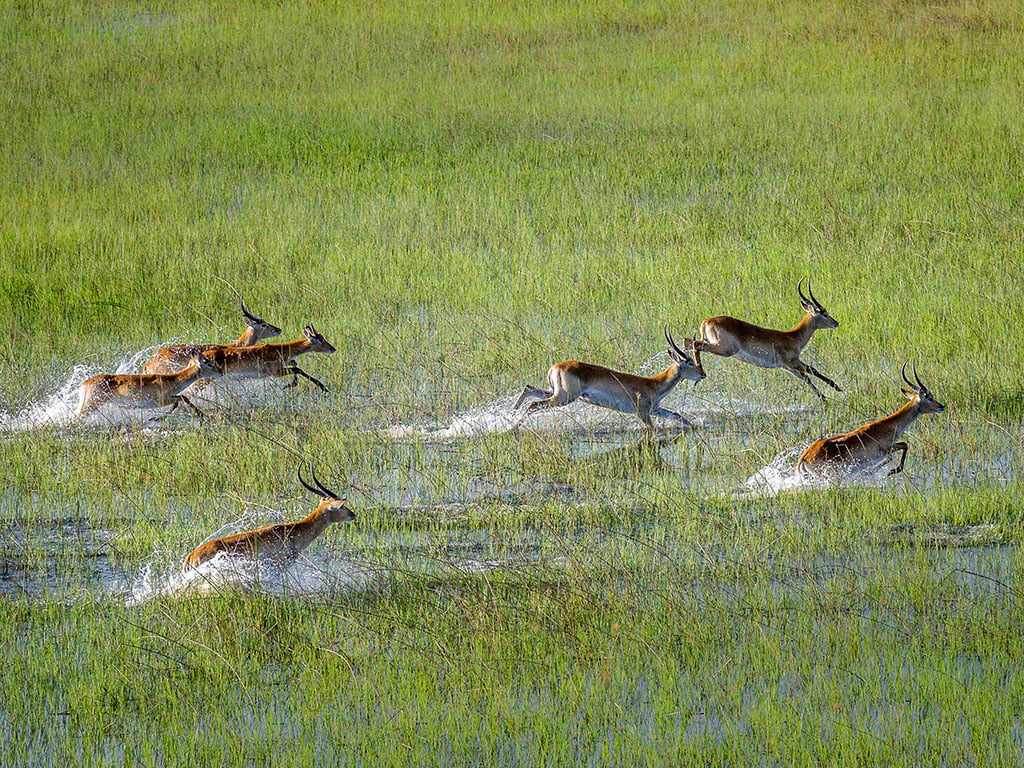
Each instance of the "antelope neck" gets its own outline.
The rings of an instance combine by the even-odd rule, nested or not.
[[[899,439],[903,434],[921,414],[920,407],[920,397],[915,395],[913,399],[909,401],[892,414],[881,419],[875,423],[886,424],[892,426],[895,432],[895,439]]]
[[[259,340],[259,336],[256,329],[248,326],[246,329],[233,346],[238,347],[255,345]]]
[[[296,525],[308,530],[318,535],[331,523],[327,511],[319,506],[308,515],[297,523]]]
[[[672,363],[665,371],[649,378],[655,383],[660,391],[669,391],[677,384],[682,377],[682,365],[678,363]]]
[[[808,343],[813,334],[816,329],[813,325],[814,314],[808,311],[798,324],[792,329],[786,332],[790,335],[795,337],[799,340],[801,349]]]

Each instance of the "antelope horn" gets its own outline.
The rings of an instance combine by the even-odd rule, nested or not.
[[[261,318],[257,317],[248,310],[244,304],[243,300],[239,297],[239,305],[242,312],[244,316],[256,322],[262,322]]]
[[[310,470],[313,481],[317,484],[323,494],[328,497],[334,499],[340,498],[337,494],[327,489],[319,479],[315,473],[315,471],[311,464]]]
[[[901,374],[904,382],[912,388],[915,388],[914,384],[907,378],[906,371],[907,363],[904,363],[901,370]]]
[[[805,296],[802,290],[802,284],[806,278],[801,278],[798,284],[798,293],[802,301],[808,304],[810,300]]]
[[[297,477],[300,483],[308,490],[316,495],[321,496],[323,495],[323,491],[308,484],[303,478],[301,474],[301,464],[296,471]]]
[[[668,326],[665,326],[665,338],[671,348],[684,359],[691,360],[690,356],[686,352],[679,348],[670,335]]]
[[[808,279],[807,283],[808,287],[808,293],[811,300],[816,306],[821,307],[821,303],[817,300],[813,293],[809,279]]]
[[[920,379],[916,370],[916,362],[913,366],[913,372],[918,386],[921,391],[927,389],[920,380]]]

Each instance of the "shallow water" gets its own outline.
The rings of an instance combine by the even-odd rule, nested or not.
[[[520,393],[516,391],[485,404],[456,414],[447,424],[418,423],[397,425],[381,430],[377,433],[392,440],[438,442],[451,441],[509,432],[519,423],[527,404],[523,403],[519,409],[513,408]],[[663,406],[682,414],[699,427],[715,428],[724,422],[756,416],[776,416],[805,414],[813,410],[810,406],[798,403],[759,402],[752,398],[744,398],[705,388],[703,393],[696,394],[679,387],[663,401]],[[578,400],[566,405],[535,412],[521,422],[519,429],[540,433],[602,433],[643,432],[645,428],[635,415],[617,412]],[[678,422],[655,417],[655,426],[671,431],[680,429]]]
[[[719,561],[732,574],[739,554],[705,547],[696,552],[692,541],[678,539],[670,532],[650,544],[644,531],[619,531],[608,527],[579,525],[557,531],[532,527],[512,531],[474,528],[444,530],[394,529],[367,537],[357,534],[340,541],[329,534],[311,545],[298,559],[286,565],[220,554],[200,567],[183,573],[180,566],[191,545],[176,552],[156,551],[140,566],[123,567],[106,547],[112,532],[75,523],[74,540],[59,541],[61,525],[54,526],[54,537],[42,555],[23,567],[9,557],[0,562],[0,596],[68,601],[112,599],[134,607],[152,600],[202,596],[227,591],[257,592],[284,598],[321,598],[379,587],[394,575],[444,576],[505,572],[517,574],[538,568],[563,569],[575,563],[616,561],[632,551],[693,576]],[[1001,594],[1016,588],[1020,555],[1018,547],[1001,544],[1001,533],[995,526],[903,525],[870,536],[850,551],[804,556],[768,557],[758,564],[750,563],[752,578],[770,580],[773,590],[800,592],[813,585],[851,577],[866,578],[908,567],[947,574],[980,594]],[[449,513],[448,508],[395,510],[411,522]],[[223,529],[229,532],[268,522],[265,515],[256,524],[250,515]],[[700,579],[686,588],[700,591],[719,588]],[[733,582],[728,590],[744,589]],[[5,544],[14,538],[8,529]],[[923,545],[906,549],[907,543]]]
[[[453,415],[446,423],[409,423],[372,433],[383,437],[380,465],[350,478],[364,505],[392,510],[405,532],[374,537],[373,543],[341,547],[330,534],[288,567],[240,562],[224,556],[185,576],[179,566],[186,552],[153,553],[144,564],[126,571],[106,543],[114,533],[78,522],[43,535],[33,532],[32,557],[21,557],[23,533],[14,526],[0,532],[7,556],[0,564],[0,595],[112,595],[134,605],[159,597],[227,588],[256,589],[273,594],[320,594],[363,587],[392,568],[478,572],[561,562],[571,553],[550,551],[538,532],[504,533],[492,541],[469,525],[474,505],[504,504],[528,514],[545,503],[576,512],[597,504],[629,504],[644,497],[645,485],[663,478],[688,491],[730,498],[767,497],[835,486],[925,490],[953,485],[978,485],[1018,479],[1024,453],[1021,426],[973,425],[972,437],[979,448],[940,452],[913,432],[906,472],[890,477],[891,460],[872,467],[801,476],[794,469],[801,450],[822,432],[827,411],[805,399],[794,402],[745,390],[739,394],[703,383],[700,387],[680,387],[664,404],[696,421],[696,429],[681,429],[677,423],[660,420],[658,429],[648,433],[635,417],[579,402],[531,415],[516,438],[507,436],[522,413],[513,409],[519,390]],[[296,396],[274,381],[218,381],[193,396],[200,407],[233,411],[250,407],[305,409],[334,401]],[[42,427],[73,428],[80,383],[98,371],[78,365],[56,384],[53,393],[13,414],[0,413],[0,430],[17,431]],[[170,428],[192,428],[195,419],[183,409],[169,420],[147,425],[157,411],[112,411],[90,416],[87,427],[131,426],[125,434],[162,440]],[[1000,540],[998,533],[976,526],[977,530],[913,529],[892,533],[893,540],[968,547]],[[240,519],[209,535],[214,538],[276,521],[263,512]],[[116,372],[136,372],[157,346],[121,357]],[[437,522],[453,533],[423,532]]]

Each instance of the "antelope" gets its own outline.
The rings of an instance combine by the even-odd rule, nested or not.
[[[914,368],[916,385],[907,378],[905,363],[902,370],[902,379],[910,389],[901,389],[909,402],[889,416],[870,422],[850,432],[817,440],[804,451],[797,462],[797,469],[802,477],[810,469],[820,469],[829,464],[845,463],[855,465],[866,465],[880,462],[890,454],[899,451],[901,455],[898,464],[889,474],[897,474],[903,470],[909,444],[899,440],[919,416],[929,413],[941,413],[946,409],[923,384]]]
[[[839,324],[815,298],[808,281],[808,297],[802,292],[803,278],[798,284],[798,293],[806,316],[791,330],[785,331],[763,328],[729,316],[720,316],[704,320],[700,327],[701,339],[691,341],[692,349],[725,357],[735,357],[742,361],[764,368],[782,368],[805,382],[818,397],[825,400],[809,376],[813,375],[838,391],[842,391],[839,386],[812,366],[800,360],[800,354],[817,329],[835,329]]]
[[[281,329],[252,314],[246,307],[240,297],[239,305],[247,328],[237,340],[228,344],[181,344],[159,349],[143,366],[142,373],[175,373],[185,368],[196,354],[223,347],[241,347],[253,345],[263,339],[280,336]]]
[[[314,352],[329,354],[334,353],[335,349],[311,324],[302,329],[306,338],[297,341],[235,347],[221,347],[204,352],[203,355],[214,361],[223,368],[225,376],[237,378],[255,378],[292,376],[292,380],[285,388],[297,386],[300,375],[314,383],[324,392],[328,391],[324,384],[295,365],[294,358],[303,353]]]
[[[223,370],[216,362],[202,355],[193,355],[190,365],[180,372],[167,374],[101,374],[87,379],[80,387],[80,398],[77,416],[81,417],[97,409],[105,403],[117,401],[137,408],[153,408],[170,405],[169,414],[178,408],[181,403],[185,403],[201,417],[202,413],[182,392],[199,380],[217,378],[223,375]]]
[[[530,413],[551,407],[566,405],[578,399],[588,403],[623,413],[634,413],[648,430],[653,428],[652,415],[682,422],[686,426],[694,426],[684,416],[660,406],[660,402],[683,380],[698,382],[706,377],[697,351],[692,358],[674,342],[666,326],[665,335],[672,362],[666,370],[654,376],[648,377],[615,371],[602,366],[576,361],[561,362],[551,366],[547,374],[550,391],[527,385],[513,407],[517,410],[528,397],[543,398],[530,404],[512,429],[517,429]]]
[[[299,482],[308,490],[322,499],[308,516],[296,522],[270,525],[253,530],[210,540],[200,545],[184,559],[182,570],[186,572],[210,560],[220,552],[253,560],[269,559],[284,564],[293,560],[331,524],[352,521],[356,516],[346,505],[346,500],[325,487],[317,477],[314,470],[310,468],[312,478],[317,487],[312,486],[303,479],[300,468],[296,472]]]

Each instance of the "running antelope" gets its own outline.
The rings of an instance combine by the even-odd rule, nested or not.
[[[735,357],[742,361],[764,368],[782,368],[804,381],[820,399],[825,399],[811,381],[811,374],[838,391],[842,391],[839,386],[812,366],[800,360],[800,354],[817,329],[835,329],[839,324],[814,297],[808,281],[808,297],[802,293],[802,279],[798,284],[798,291],[805,316],[795,328],[785,331],[764,328],[727,316],[714,317],[703,321],[700,328],[701,339],[691,342],[693,349],[725,357]]]
[[[170,405],[168,414],[174,411],[181,403],[185,403],[202,417],[202,413],[182,392],[199,380],[217,378],[223,375],[223,370],[216,362],[202,355],[193,355],[190,366],[179,372],[168,374],[101,374],[88,379],[80,386],[80,400],[76,416],[80,417],[94,411],[104,404],[115,401],[136,408],[153,408]]]
[[[252,314],[245,306],[240,297],[239,303],[246,329],[239,339],[228,344],[180,344],[161,349],[154,353],[143,367],[142,373],[175,373],[187,367],[194,355],[222,347],[241,347],[253,345],[263,339],[280,336],[281,329]]]
[[[314,383],[324,392],[328,391],[324,384],[295,365],[294,358],[303,353],[314,352],[327,354],[334,353],[335,349],[311,324],[302,329],[306,338],[297,341],[235,347],[222,347],[202,353],[223,368],[225,376],[237,378],[255,378],[292,376],[292,381],[286,387],[296,387],[300,375]]]
[[[346,505],[346,500],[326,488],[311,469],[312,478],[317,487],[313,487],[302,478],[301,470],[297,470],[298,481],[308,490],[321,498],[320,503],[308,516],[297,522],[276,524],[208,541],[199,546],[185,558],[182,571],[187,571],[209,561],[220,552],[253,560],[266,559],[273,560],[283,564],[293,560],[331,524],[354,520],[355,515]]]
[[[623,413],[634,413],[647,428],[653,428],[652,415],[682,422],[685,426],[694,426],[684,416],[660,406],[660,402],[684,379],[697,382],[705,378],[698,351],[692,357],[676,345],[666,327],[665,334],[672,363],[667,369],[658,375],[647,377],[615,371],[602,366],[575,361],[560,362],[550,367],[547,376],[551,389],[546,390],[526,385],[513,408],[518,409],[527,397],[544,398],[530,404],[512,429],[517,429],[530,413],[551,407],[566,405],[578,399],[588,403]]]
[[[909,444],[899,440],[919,416],[928,413],[941,413],[946,409],[921,382],[915,368],[914,373],[916,385],[907,378],[905,363],[902,370],[902,379],[910,389],[902,389],[909,402],[889,416],[870,422],[850,432],[817,440],[804,451],[798,460],[797,469],[802,477],[809,469],[822,469],[825,465],[842,463],[864,466],[881,463],[888,455],[897,451],[901,453],[898,464],[889,474],[896,474],[903,470]]]

